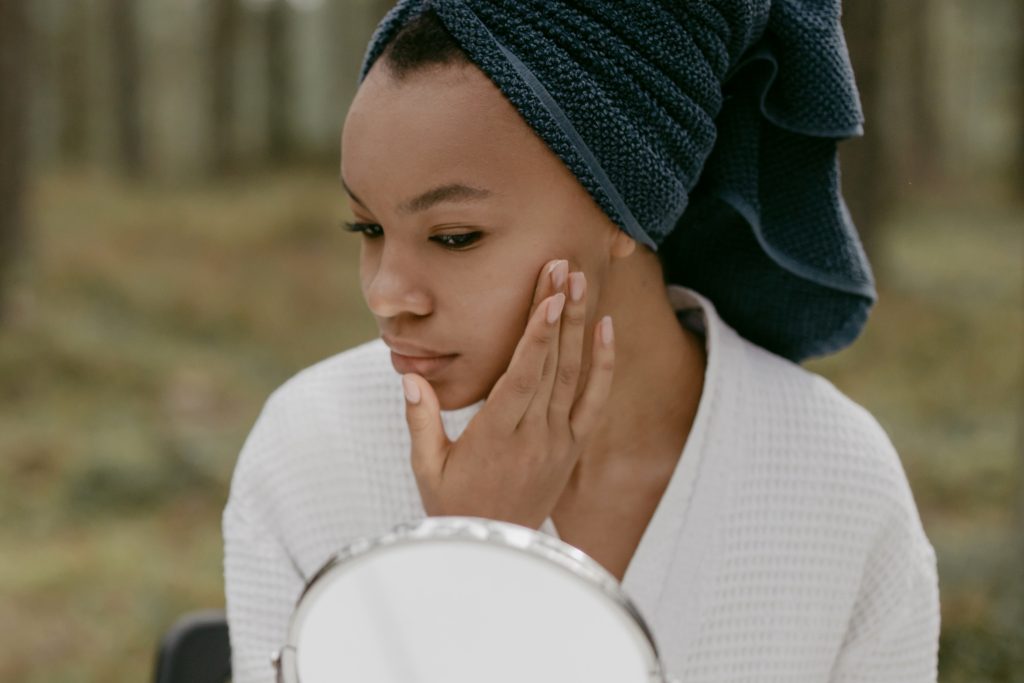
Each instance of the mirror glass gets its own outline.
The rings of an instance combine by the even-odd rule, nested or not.
[[[300,683],[482,683],[564,683],[571,680],[592,683],[646,683],[658,679],[655,651],[638,623],[622,605],[570,566],[516,547],[479,540],[440,538],[382,547],[333,566],[310,586],[294,622],[295,672]]]

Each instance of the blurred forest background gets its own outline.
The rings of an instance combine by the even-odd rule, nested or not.
[[[267,394],[297,370],[376,335],[357,286],[358,237],[337,230],[347,209],[337,178],[339,133],[366,41],[390,3],[373,0],[0,0],[0,634],[0,681],[138,681],[150,678],[157,638],[181,613],[223,604],[220,516],[237,453]],[[881,299],[864,334],[849,350],[808,364],[878,416],[901,454],[928,534],[938,552],[943,624],[940,653],[941,681],[1024,681],[1024,444],[1022,440],[1024,331],[1024,4],[1017,0],[849,0],[844,19],[867,117],[866,137],[841,145],[845,192],[874,262]]]

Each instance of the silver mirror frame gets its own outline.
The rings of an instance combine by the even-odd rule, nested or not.
[[[541,532],[511,523],[476,517],[438,516],[399,524],[382,536],[361,538],[345,546],[331,556],[309,580],[298,600],[290,621],[286,644],[271,657],[278,683],[300,683],[297,664],[297,644],[303,617],[313,604],[321,579],[335,568],[352,560],[393,546],[445,539],[494,543],[520,550],[541,558],[590,583],[624,612],[640,630],[647,647],[643,657],[648,661],[649,683],[676,683],[664,670],[653,635],[637,608],[622,589],[618,580],[596,561],[574,546]]]

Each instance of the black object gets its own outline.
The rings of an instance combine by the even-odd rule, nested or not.
[[[154,683],[226,683],[231,677],[231,657],[226,616],[223,610],[205,610],[187,614],[177,620],[161,639],[154,675]]]

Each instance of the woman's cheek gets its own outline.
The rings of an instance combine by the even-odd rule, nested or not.
[[[480,368],[482,377],[486,377],[487,392],[507,369],[516,348],[525,331],[526,313],[529,303],[524,307],[517,300],[507,294],[498,297],[494,304],[476,318],[473,330],[468,333],[474,336],[474,348],[475,354],[485,367]]]

